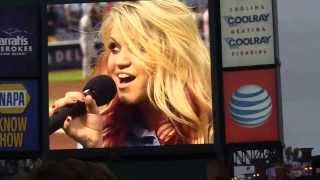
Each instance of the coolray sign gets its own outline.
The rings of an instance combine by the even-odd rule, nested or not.
[[[222,42],[222,59],[223,67],[230,67],[249,66],[270,64],[274,64],[274,40],[273,25],[272,4],[272,0],[221,0],[221,20]]]
[[[232,38],[225,38],[225,40],[231,49],[242,48],[240,47],[247,46],[253,46],[265,44],[269,44],[270,42],[271,36],[263,36],[261,37],[253,37],[237,38],[237,39],[230,37]]]
[[[224,16],[225,21],[228,25],[232,27],[242,24],[256,23],[263,22],[267,22],[269,20],[270,14],[258,14],[260,15],[255,14],[254,15],[238,16]]]
[[[9,28],[4,30],[0,30],[0,56],[22,56],[27,55],[27,54],[32,52],[32,44],[29,38],[33,35],[25,30],[21,30],[16,28]]]

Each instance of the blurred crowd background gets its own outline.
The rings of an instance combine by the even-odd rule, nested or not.
[[[86,16],[95,13],[102,15],[106,12],[110,10],[114,3],[110,2],[109,3],[103,2],[105,3],[89,3],[57,4],[51,4],[47,5],[47,17],[48,29],[47,27],[48,41],[49,43],[54,42],[61,41],[76,40],[80,38],[81,20]],[[193,13],[194,17],[197,22],[200,33],[202,37],[206,42],[206,44],[209,44],[208,13],[208,4],[207,0],[185,0],[184,2],[189,6]],[[100,23],[98,18],[92,24],[93,33],[98,33],[100,26],[101,20]],[[91,18],[94,19],[94,17]]]

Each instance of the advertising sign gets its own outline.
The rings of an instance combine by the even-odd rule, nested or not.
[[[35,80],[23,81],[7,81],[1,80],[0,83],[0,151],[35,151],[39,149],[39,125],[38,114],[39,110],[38,101],[38,85]]]
[[[272,0],[221,0],[221,16],[222,50],[222,57],[223,67],[253,66],[257,65],[274,64],[274,42],[273,25],[272,4]]]
[[[277,90],[275,80],[275,70],[271,69],[264,69],[262,70],[254,70],[231,72],[224,72],[224,104],[226,132],[226,143],[233,143],[258,142],[265,141],[275,141],[279,140],[278,119]]]
[[[39,28],[39,15],[37,9],[32,9],[25,7],[0,7],[0,54],[1,66],[0,77],[16,77],[20,76],[27,77],[33,77],[38,76],[40,71],[39,48],[40,33]]]
[[[75,69],[80,69],[81,67],[82,59],[82,55],[79,43],[79,41],[67,41],[69,42],[64,42],[52,43],[48,45],[48,69],[49,71],[54,70]]]

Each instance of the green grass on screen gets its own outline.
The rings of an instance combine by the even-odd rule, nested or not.
[[[75,70],[69,70],[53,71],[49,72],[48,77],[48,79],[49,83],[56,82],[74,81],[77,81],[82,80],[82,71],[81,69],[77,69]]]

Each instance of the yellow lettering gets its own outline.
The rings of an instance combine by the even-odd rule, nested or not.
[[[0,147],[3,148],[9,148],[16,147],[14,148],[21,147],[22,147],[23,143],[23,139],[24,133],[0,133]]]
[[[8,133],[6,134],[7,138],[6,136],[7,140],[7,142],[6,146],[9,147],[13,147],[13,133]]]
[[[17,130],[17,117],[12,117],[11,121],[10,132],[16,132]]]
[[[24,132],[26,130],[27,124],[27,117],[25,116],[7,116],[9,117],[4,117],[0,118],[0,132]]]
[[[23,146],[24,134],[26,130],[27,126],[27,117],[25,116],[5,116],[0,118],[0,148],[18,148]]]
[[[14,146],[17,147],[22,147],[23,137],[24,134],[22,133],[16,133],[14,137]]]
[[[24,132],[26,130],[27,122],[27,117],[22,117],[18,119],[18,131],[20,132]]]
[[[6,143],[7,145],[6,140],[6,134],[4,133],[0,133],[0,147],[6,147]]]
[[[2,125],[3,125],[2,129],[4,129],[0,131],[5,132],[11,131],[10,130],[10,120],[6,118],[5,118],[1,121],[3,121]]]
[[[4,121],[2,117],[0,120],[0,132],[5,132],[5,130],[3,124]]]

